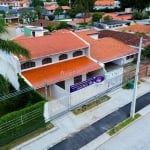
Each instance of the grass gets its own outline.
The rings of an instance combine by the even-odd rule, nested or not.
[[[133,79],[132,81],[130,81],[126,84],[123,86],[121,87],[124,89],[133,89],[129,87],[129,83],[132,84],[130,83],[134,84],[134,83]],[[138,81],[138,85],[141,84],[141,81]]]
[[[76,115],[78,115],[86,111],[91,109],[96,106],[97,106],[102,103],[109,100],[110,98],[110,97],[106,95],[104,96],[99,98],[89,103],[78,108],[73,110],[72,112]]]
[[[140,114],[136,114],[134,118],[131,118],[131,117],[122,122],[110,130],[108,132],[109,135],[111,136],[118,132],[119,131],[123,128],[125,127],[132,122],[141,116]]]
[[[0,147],[0,150],[10,150],[10,149],[19,145],[22,144],[22,143],[27,141],[33,138],[38,136],[44,132],[49,130],[53,128],[55,126],[51,123],[49,123],[44,127],[42,127],[26,135],[19,138],[4,146]]]

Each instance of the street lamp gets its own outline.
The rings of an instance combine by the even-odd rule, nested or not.
[[[142,43],[143,39],[141,36],[140,40],[139,47],[138,57],[136,67],[135,79],[134,84],[133,99],[131,103],[130,116],[130,117],[134,118],[135,112],[136,102],[137,92],[138,78],[139,71],[140,65],[140,60],[142,48]]]

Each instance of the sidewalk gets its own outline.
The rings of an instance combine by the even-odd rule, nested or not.
[[[133,95],[133,90],[124,90],[120,88],[114,92],[112,92],[108,94],[111,98],[110,100],[86,112],[76,116],[69,112],[63,116],[52,121],[52,122],[55,126],[55,128],[51,131],[49,131],[27,142],[22,144],[15,148],[13,149],[16,150],[20,149],[23,150],[35,150],[33,149],[40,150],[45,149],[45,150],[50,147],[51,147],[57,143],[58,143],[64,139],[71,136],[75,133],[92,124],[98,120],[109,114],[114,111],[130,102],[131,102]],[[138,96],[140,96],[150,91],[150,78],[145,78],[142,80],[146,81],[138,85]]]

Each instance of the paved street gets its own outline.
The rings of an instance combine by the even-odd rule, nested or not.
[[[128,116],[129,118],[130,110],[130,103],[117,110],[98,121],[90,126],[82,130],[78,133],[67,139],[59,143],[53,147],[48,150],[61,150],[59,149],[66,150],[77,150],[99,136],[113,127],[117,124],[121,122],[127,118]],[[148,105],[150,104],[150,93],[149,93],[137,99],[136,112]]]
[[[55,128],[42,134],[41,135],[22,144],[12,149],[15,150],[35,150],[33,149],[40,150],[46,150],[51,147],[64,140],[74,136],[82,130],[100,120],[106,116],[124,106],[130,102],[131,102],[133,95],[133,90],[125,90],[121,88],[117,90],[112,92],[111,91],[108,95],[112,98],[110,100],[105,102],[100,105],[81,114],[76,116],[77,115],[72,114],[72,112],[69,112],[62,116],[52,121],[52,122],[55,126]],[[139,85],[138,86],[138,97],[148,92],[150,92],[150,78],[144,78],[145,83],[144,81]],[[95,140],[92,135],[91,139]],[[104,137],[101,141],[105,139]]]
[[[137,120],[137,122],[131,125],[122,132],[121,132],[109,140],[107,141],[96,149],[97,150],[150,150],[150,113],[148,113],[148,114],[141,118],[142,119]]]

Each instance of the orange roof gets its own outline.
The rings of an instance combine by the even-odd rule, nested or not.
[[[53,10],[57,9],[58,6],[54,5],[47,5],[46,4],[45,9],[49,10]]]
[[[46,4],[45,9],[50,10],[56,10],[59,6],[53,5],[47,5]],[[67,10],[72,9],[68,6],[60,6],[64,11],[65,10]]]
[[[64,61],[59,63],[53,64],[46,66],[41,67],[26,71],[22,72],[23,75],[35,88],[42,87],[45,85],[45,81],[48,84],[58,83],[57,82],[72,78],[76,76],[90,72],[102,68],[98,64],[94,62],[90,59],[84,56],[85,57],[80,57],[75,59],[67,60],[69,61]]]
[[[60,31],[55,32],[50,35],[43,36],[37,37],[33,37],[21,39],[15,39],[15,42],[29,50],[31,54],[31,58],[33,59],[38,58],[43,56],[52,55],[54,54],[66,52],[78,49],[85,48],[88,46],[81,40],[77,37],[70,31],[64,30],[62,30]]]
[[[82,17],[81,19],[77,19],[70,22],[72,23],[79,24],[80,23],[84,23],[84,19]],[[85,17],[85,22],[88,22],[86,23],[91,22],[92,18],[90,17],[86,18]]]
[[[119,28],[119,30],[124,30],[130,32],[139,32],[148,33],[149,35],[150,31],[150,25],[146,25],[136,24],[134,25],[132,25],[127,27]]]
[[[114,0],[96,0],[95,5],[96,6],[111,6],[115,4]]]
[[[103,19],[105,16],[109,16],[114,20],[128,20],[132,18],[132,14],[125,14],[119,15],[116,13],[106,13],[103,15]]]
[[[137,50],[127,45],[122,42],[117,40],[110,37],[102,38],[97,40],[90,37],[88,35],[95,31],[92,31],[91,33],[88,31],[81,31],[76,33],[85,40],[90,43],[91,53],[91,57],[92,57],[97,60],[103,62],[108,62],[125,56],[135,54],[137,53]]]

